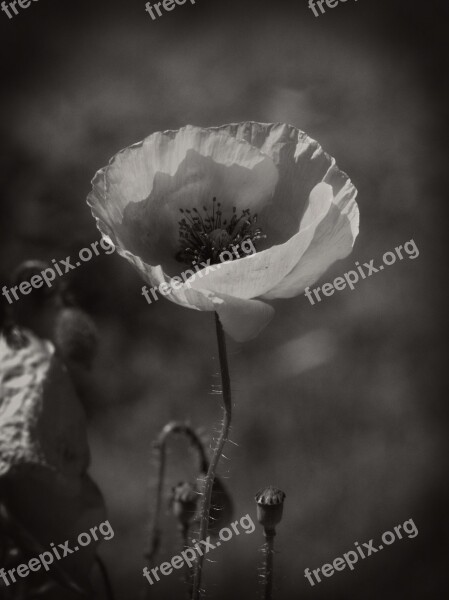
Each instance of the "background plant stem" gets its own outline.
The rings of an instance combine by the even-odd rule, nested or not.
[[[191,597],[192,589],[192,573],[187,563],[184,565],[185,581],[187,594],[186,595],[187,599]],[[180,531],[182,540],[182,550],[188,549],[189,545],[189,526],[188,525],[181,527]]]
[[[166,447],[168,438],[172,435],[179,434],[185,436],[198,454],[199,460],[199,468],[200,472],[206,472],[208,468],[208,460],[204,448],[200,439],[192,427],[186,423],[178,422],[169,422],[163,429],[154,445],[158,467],[157,481],[157,485],[150,529],[148,544],[144,554],[148,567],[152,566],[160,545],[161,532],[159,523],[165,477],[166,465]]]
[[[197,452],[199,459],[199,466],[200,472],[206,472],[208,468],[208,461],[206,453],[202,443],[195,431],[189,424],[174,421],[167,424],[160,433],[154,445],[158,467],[157,480],[157,486],[149,531],[149,537],[147,546],[144,555],[149,569],[154,565],[155,559],[159,550],[161,539],[160,517],[165,479],[166,465],[166,447],[169,437],[176,434],[183,435],[188,439],[190,444]],[[143,586],[142,598],[147,599],[151,598],[152,592],[148,585]]]

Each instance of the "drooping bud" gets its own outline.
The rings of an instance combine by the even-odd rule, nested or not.
[[[257,505],[257,518],[259,522],[264,528],[266,532],[274,532],[276,525],[278,525],[282,519],[283,513],[283,506],[286,496],[284,492],[279,489],[269,485],[268,487],[258,492],[255,497]]]
[[[171,501],[173,513],[183,528],[188,527],[195,517],[197,507],[198,495],[196,488],[192,484],[184,482],[180,482],[173,488]]]

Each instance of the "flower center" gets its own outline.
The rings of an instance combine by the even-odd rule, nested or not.
[[[179,222],[180,230],[180,249],[176,255],[176,260],[190,266],[195,263],[210,261],[210,265],[222,262],[219,256],[225,251],[231,251],[233,246],[238,248],[245,241],[255,242],[266,237],[257,226],[257,214],[251,216],[250,210],[245,208],[238,217],[236,206],[232,207],[232,214],[224,220],[221,205],[214,196],[212,203],[212,213],[203,205],[203,214],[197,209],[179,209],[183,216]]]

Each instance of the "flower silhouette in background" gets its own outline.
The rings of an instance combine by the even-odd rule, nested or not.
[[[6,337],[0,336],[0,552],[3,567],[15,567],[49,549],[51,543],[69,539],[73,542],[80,532],[87,531],[105,517],[105,507],[102,494],[88,473],[90,458],[87,436],[86,418],[72,381],[58,351],[50,340],[40,338],[30,330],[21,330],[22,338],[20,348],[10,345]],[[59,591],[59,597],[66,599],[86,596],[92,589],[91,574],[96,558],[97,543],[93,542],[60,564],[55,562],[48,575],[42,572],[32,578],[23,581],[23,591],[7,598],[58,597],[51,592],[54,585],[64,586],[66,592]],[[35,587],[48,589],[50,596],[33,593]]]
[[[166,298],[191,309],[216,312],[226,332],[239,342],[256,336],[272,318],[274,310],[265,300],[293,297],[315,282],[333,262],[349,255],[358,232],[359,214],[355,200],[357,191],[347,176],[336,167],[335,160],[324,152],[318,143],[291,125],[245,122],[214,128],[185,127],[179,130],[154,133],[143,141],[119,152],[108,165],[96,173],[88,200],[100,231],[112,241],[120,254],[131,262],[151,286],[168,285]],[[217,269],[212,269],[222,251],[230,253],[245,241],[254,243],[258,253],[226,261]],[[177,276],[186,268],[192,271],[185,283]]]

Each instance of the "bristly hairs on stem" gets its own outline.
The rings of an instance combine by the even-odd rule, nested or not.
[[[215,313],[215,320],[219,359],[222,383],[222,402],[224,411],[224,415],[220,432],[204,482],[202,493],[200,515],[200,520],[198,536],[199,541],[206,539],[208,529],[211,506],[211,500],[214,484],[216,485],[216,474],[218,465],[225,445],[228,439],[231,424],[232,412],[232,405],[230,376],[227,356],[225,334],[217,313]],[[201,596],[201,585],[204,556],[200,555],[196,559],[194,570],[194,580],[191,600],[199,600]]]
[[[159,550],[161,541],[160,516],[161,511],[166,467],[166,448],[168,440],[172,435],[184,435],[188,440],[191,446],[197,453],[199,460],[199,472],[206,472],[208,468],[208,459],[202,442],[193,428],[187,423],[173,421],[164,426],[157,439],[154,443],[154,448],[157,464],[158,471],[157,476],[157,486],[154,504],[151,517],[148,543],[144,553],[145,558],[149,567],[153,565],[156,556]]]
[[[276,534],[274,530],[270,531],[264,531],[265,538],[265,542],[263,550],[265,557],[263,574],[264,590],[264,600],[272,600],[273,576],[273,566],[274,544],[274,538]]]

